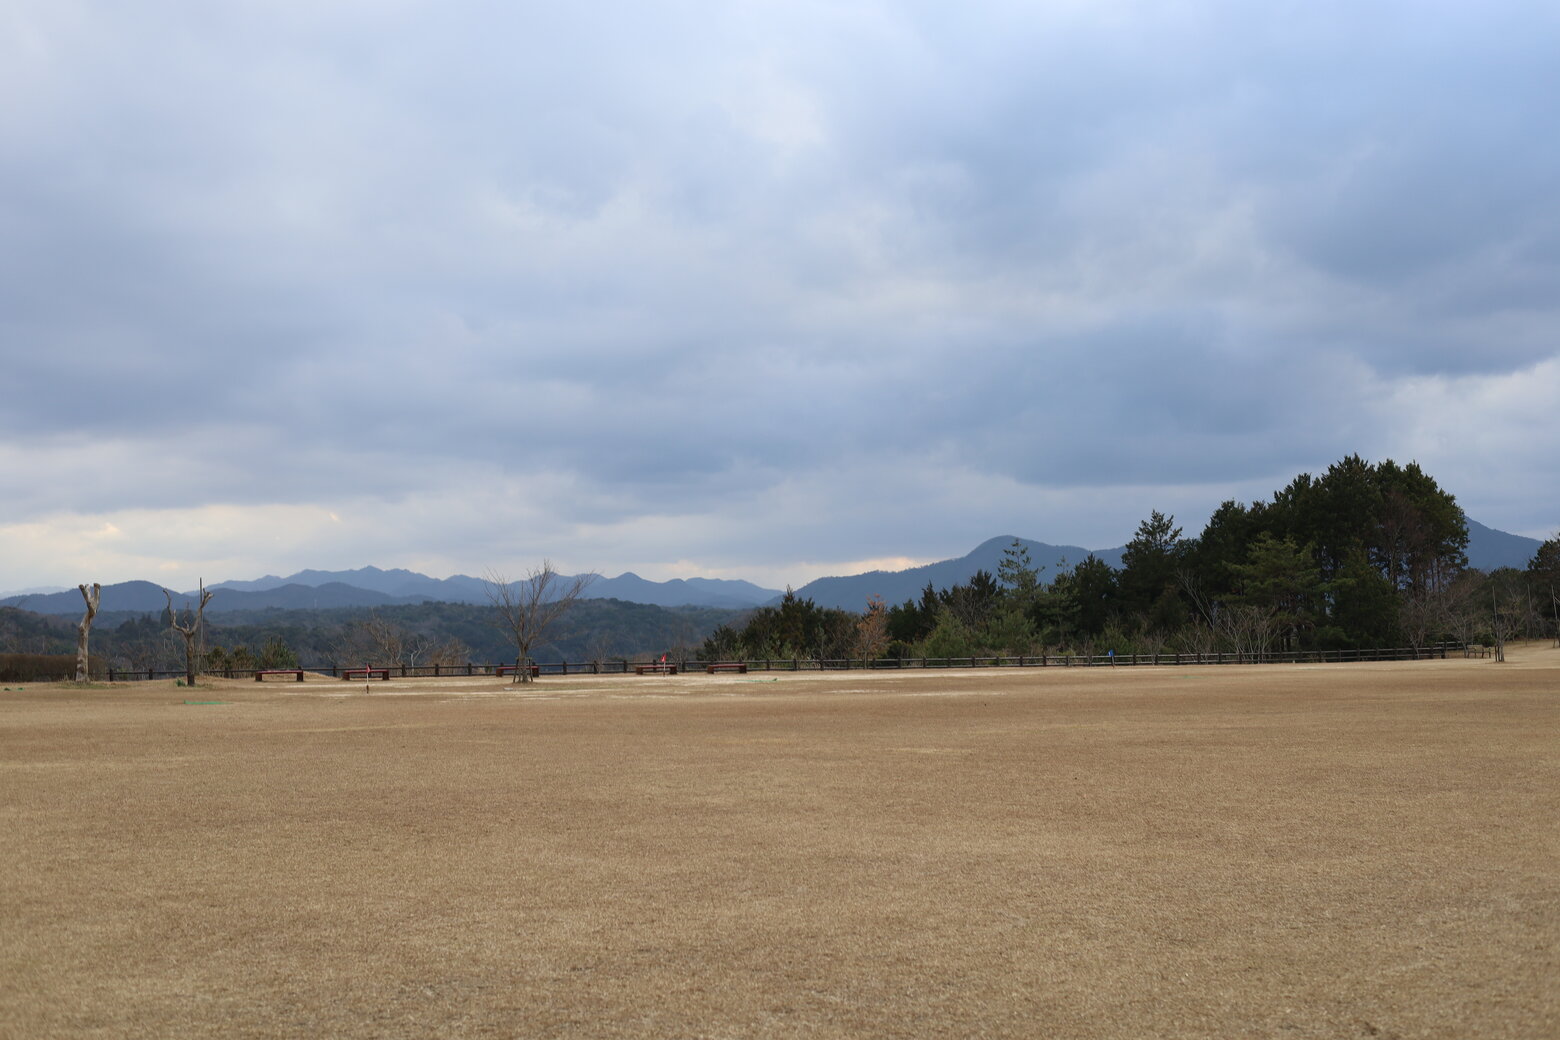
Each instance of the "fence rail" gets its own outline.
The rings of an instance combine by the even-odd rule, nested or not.
[[[831,659],[756,659],[725,664],[744,664],[748,671],[817,671],[1065,667],[1116,667],[1257,664],[1322,664],[1444,659],[1451,653],[1461,655],[1470,649],[1460,644],[1443,644],[1432,647],[1293,651],[1124,654],[1054,654],[941,658]],[[628,674],[657,663],[657,659],[638,661],[621,659],[612,661],[535,663],[539,676]],[[499,676],[499,669],[513,669],[513,661],[496,664],[428,665],[388,665],[392,676],[410,678]],[[185,669],[125,669],[107,668],[107,681],[141,681],[185,676]],[[305,666],[303,671],[339,677],[347,670],[361,672],[366,665],[331,665]],[[250,678],[267,669],[253,668],[208,669],[200,674],[232,678]],[[686,658],[667,661],[681,670],[702,671],[710,662]]]

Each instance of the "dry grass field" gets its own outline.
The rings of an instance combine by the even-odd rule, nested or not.
[[[1394,664],[547,679],[524,691],[494,679],[279,683],[217,682],[189,691],[164,682],[93,688],[36,686],[0,693],[0,1037],[1557,1037],[1560,1026],[1560,650],[1532,645],[1506,662],[1455,660]]]

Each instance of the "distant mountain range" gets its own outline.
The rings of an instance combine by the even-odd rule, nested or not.
[[[275,593],[291,585],[320,589],[339,584],[389,597],[383,602],[412,603],[431,601],[488,603],[487,582],[463,574],[440,580],[403,569],[384,570],[371,566],[356,570],[335,572],[306,570],[285,578],[269,576],[249,581],[230,581],[211,586],[240,594]],[[614,578],[596,578],[585,592],[590,597],[661,606],[692,605],[731,608],[741,608],[763,603],[779,594],[745,581],[697,578],[652,582],[628,571]],[[256,609],[250,606],[227,609]],[[216,608],[214,598],[208,610]]]
[[[209,587],[218,591],[207,607],[208,615],[274,609],[321,609],[402,605],[434,601],[487,604],[486,582],[463,574],[440,580],[403,569],[385,570],[371,566],[353,571],[304,570],[288,577],[269,576],[247,581],[225,581]],[[874,594],[892,605],[918,598],[928,582],[939,589],[966,582],[980,569],[996,574],[1004,552],[1016,539],[1008,534],[986,540],[965,556],[895,572],[880,571],[817,579],[794,591],[821,606],[860,611]],[[696,606],[742,609],[778,602],[783,593],[744,581],[698,578],[652,582],[630,572],[611,578],[598,578],[588,588],[586,596],[667,607]],[[1469,520],[1469,565],[1487,571],[1505,567],[1523,568],[1540,547],[1540,541],[1496,530]],[[1043,582],[1091,555],[1119,569],[1124,547],[1096,551],[1021,539]],[[162,586],[142,580],[104,586],[101,604],[103,611],[159,614],[167,605]],[[0,598],[0,604],[48,615],[79,615],[83,608],[80,592],[75,589],[15,594]],[[174,593],[175,607],[194,601],[195,592]]]
[[[485,581],[463,575],[437,579],[406,570],[384,570],[372,566],[350,571],[333,572],[306,570],[285,578],[269,576],[254,580],[221,582],[207,587],[215,592],[206,609],[208,615],[272,609],[322,609],[408,605],[434,601],[485,604],[489,602]],[[738,609],[756,606],[780,597],[781,593],[743,581],[698,578],[653,582],[627,572],[615,578],[592,581],[586,596],[659,606],[702,606]],[[163,587],[143,580],[103,586],[101,610],[160,614],[168,604]],[[16,595],[0,599],[0,606],[13,606],[42,614],[81,614],[84,604],[77,588],[49,593]],[[197,602],[197,591],[173,592],[175,608]]]

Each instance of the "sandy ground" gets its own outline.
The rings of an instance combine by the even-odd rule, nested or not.
[[[0,693],[0,1037],[971,1037],[1560,1037],[1560,650],[1533,645],[1501,663],[1461,660],[1369,665],[991,670],[951,672],[545,679],[526,690],[492,679],[212,683],[190,691],[165,682],[85,689],[36,685]]]

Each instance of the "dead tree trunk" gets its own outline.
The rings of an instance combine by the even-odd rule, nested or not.
[[[1492,615],[1493,637],[1495,641],[1494,662],[1505,662],[1505,633],[1501,611],[1498,605],[1494,586],[1492,582],[1491,586],[1492,604]]]
[[[89,592],[88,587],[84,584],[78,586],[86,604],[86,612],[78,626],[76,682],[86,682],[89,678],[89,633],[94,618],[99,609],[101,589],[100,583],[93,583]]]
[[[198,655],[195,644],[197,636],[202,630],[204,608],[214,593],[210,590],[205,590],[202,579],[199,589],[199,605],[187,624],[180,623],[179,614],[172,606],[171,593],[165,588],[165,596],[169,602],[170,626],[184,638],[186,654],[186,686],[194,687]]]

